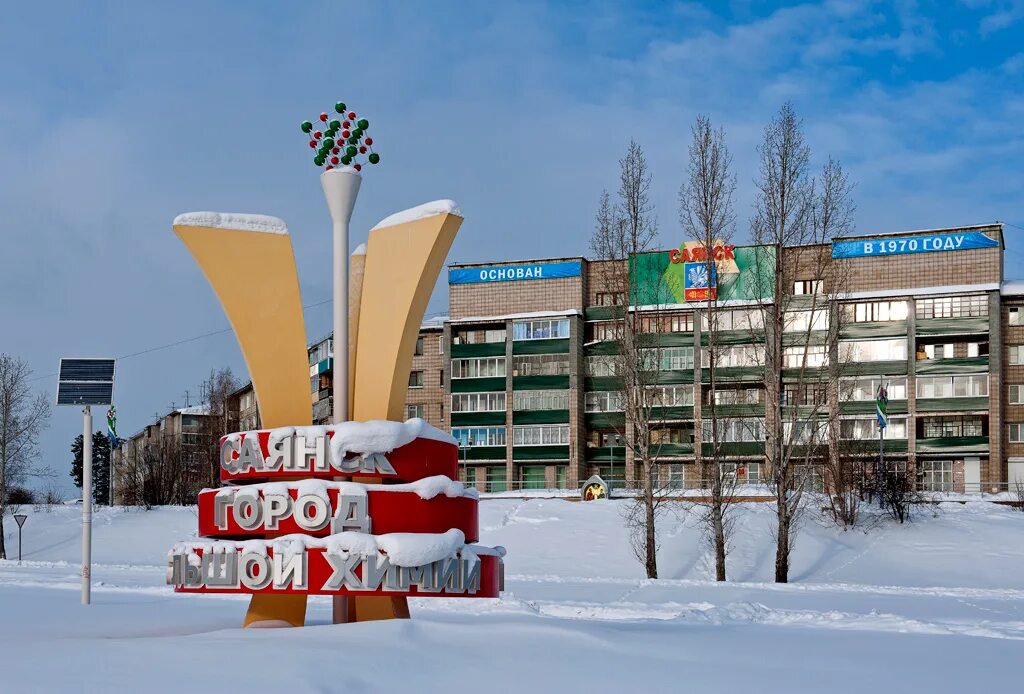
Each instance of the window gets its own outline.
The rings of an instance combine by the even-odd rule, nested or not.
[[[842,341],[839,345],[840,360],[846,362],[891,361],[907,360],[907,342],[906,338],[895,339],[860,341]]]
[[[936,344],[922,345],[920,349],[922,349],[926,359],[945,359],[954,357],[954,343],[946,343],[944,344]],[[919,351],[918,358],[921,359],[921,354]]]
[[[568,355],[558,354],[540,354],[536,355],[513,355],[513,376],[550,375],[568,375],[570,371]]]
[[[424,372],[421,370],[415,370],[410,372],[409,381],[409,388],[422,388],[424,385]]]
[[[823,467],[819,465],[797,465],[794,469],[795,476],[797,483],[805,491],[813,493],[825,493],[824,482]]]
[[[794,295],[801,295],[818,294],[823,291],[823,279],[811,279],[809,280],[798,280],[794,282],[793,289]]]
[[[412,404],[410,405],[406,405],[405,418],[408,419],[418,418],[423,419],[425,407],[423,404]]]
[[[618,373],[618,357],[614,356],[588,356],[586,359],[586,370],[587,376],[596,377],[601,377],[616,376]]]
[[[1020,443],[1024,442],[1024,424],[1018,423],[1012,423],[1008,425],[1009,429],[1009,442],[1014,443]]]
[[[1010,345],[1008,348],[1008,363],[1011,365],[1020,365],[1024,364],[1024,345]]]
[[[588,342],[616,340],[620,338],[622,333],[622,323],[618,321],[604,321],[600,322],[587,323],[588,337]]]
[[[414,356],[422,356],[424,353],[424,337],[418,337],[415,345]]]
[[[787,368],[816,368],[824,366],[828,363],[827,347],[824,345],[812,345],[802,346],[798,345],[796,346],[786,347],[784,351],[784,366]]]
[[[840,420],[840,439],[847,440],[871,440],[878,441],[879,433],[877,417],[867,417],[844,419]],[[887,425],[884,430],[883,439],[907,439],[907,425],[908,419],[904,417],[895,417],[889,416]]]
[[[601,306],[620,306],[625,304],[624,298],[625,296],[624,292],[596,292],[596,305]]]
[[[1021,309],[1018,307],[1010,307],[1008,310],[1008,325],[1014,326],[1021,325]]]
[[[513,341],[544,339],[569,338],[569,319],[545,319],[519,322],[513,323]]]
[[[783,385],[783,406],[813,406],[826,404],[827,400],[827,388],[825,383],[787,383]]]
[[[671,464],[667,466],[668,470],[668,477],[667,486],[671,489],[683,489],[685,486],[685,477],[684,466],[681,464]]]
[[[651,445],[672,444],[694,444],[694,432],[692,425],[688,427],[671,427],[655,428],[650,431],[649,437]]]
[[[525,425],[513,427],[513,445],[518,446],[551,445],[569,445],[569,424],[560,425]]]
[[[959,296],[916,299],[916,316],[923,319],[934,318],[952,318],[988,316],[988,298],[984,295],[974,295],[970,296]]]
[[[624,394],[620,391],[594,391],[585,393],[585,412],[610,412],[623,411],[623,406]]]
[[[828,329],[829,323],[829,317],[827,309],[821,309],[817,310],[796,311],[786,312],[783,316],[783,332],[805,332],[809,330],[819,331]]]
[[[1024,385],[1009,385],[1009,396],[1008,398],[1009,404],[1024,404]]]
[[[486,491],[492,493],[505,492],[507,489],[507,472],[505,466],[492,466],[485,468],[486,481],[485,486]]]
[[[329,338],[313,346],[309,351],[309,365],[313,366],[333,355],[333,339]]]
[[[524,390],[513,392],[513,409],[530,411],[541,410],[569,410],[569,390]]]
[[[647,386],[650,396],[651,407],[693,406],[694,400],[693,386],[689,385],[681,385],[677,386]]]
[[[749,418],[751,419],[718,419],[718,438],[720,442],[728,443],[739,442],[761,442],[765,440],[763,423],[762,419]],[[702,425],[703,441],[710,442],[712,438],[711,421],[703,420]]]
[[[943,492],[953,491],[953,462],[948,460],[941,461],[917,461],[917,472],[922,491]]]
[[[841,379],[839,387],[839,401],[871,401],[876,399],[880,383],[885,383],[888,400],[907,400],[907,377],[894,377],[885,379],[875,378],[865,378]]]
[[[934,376],[930,377],[918,377],[917,382],[917,398],[975,397],[988,396],[988,375],[983,373],[978,375]]]
[[[842,308],[844,319],[848,322],[879,322],[902,321],[906,320],[908,315],[908,306],[906,301],[877,301],[873,302],[863,302],[844,304]]]
[[[506,428],[502,426],[495,427],[471,427],[453,428],[451,434],[457,440],[460,447],[471,447],[502,446],[506,446]]]
[[[989,342],[971,342],[966,344],[967,348],[967,357],[972,357],[987,356],[989,353]]]
[[[664,347],[662,348],[652,348],[640,350],[641,359],[645,369],[665,371],[692,370],[694,366],[694,347]]]
[[[720,405],[733,405],[758,404],[760,400],[760,389],[756,388],[732,388],[728,389],[716,389],[713,394],[714,403]]]
[[[729,484],[741,485],[746,484],[759,484],[761,481],[761,463],[753,462],[745,462],[741,463],[720,463],[720,467],[723,475],[723,479]]]
[[[612,448],[625,446],[625,437],[613,430],[591,430],[588,435],[587,446],[591,448],[596,447],[608,447]]]
[[[761,366],[764,361],[764,345],[741,345],[719,348],[717,352],[717,368]],[[709,350],[705,350],[705,365],[710,364]]]
[[[750,330],[763,328],[763,317],[759,309],[751,310],[717,310],[713,312],[718,330]],[[704,330],[709,329],[709,313],[705,311],[702,315],[702,325]]]
[[[451,412],[473,412],[506,411],[506,394],[502,392],[493,392],[491,393],[468,393],[452,394]]]
[[[691,312],[685,314],[663,315],[659,316],[643,315],[639,317],[639,332],[650,333],[693,332],[693,316]]]
[[[787,421],[783,422],[782,430],[783,439],[797,445],[810,444],[822,444],[827,441],[829,428],[827,420],[809,419],[807,420]]]
[[[444,369],[442,369],[438,371],[439,379],[438,383],[440,387],[444,388],[445,382],[445,374]]]
[[[451,375],[452,379],[490,377],[504,377],[506,373],[506,357],[488,357],[481,358],[453,359],[451,363]]]
[[[503,328],[495,329],[461,329],[453,333],[453,344],[477,344],[503,342],[506,340],[506,330]]]
[[[922,420],[922,438],[945,438],[976,437],[984,435],[985,423],[984,418],[979,416],[946,416],[942,417],[927,417]]]

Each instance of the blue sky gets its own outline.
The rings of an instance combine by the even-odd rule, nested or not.
[[[725,128],[738,179],[736,238],[746,235],[758,141],[766,120],[788,99],[804,119],[816,166],[830,154],[843,162],[856,182],[857,229],[867,232],[1007,221],[1007,276],[1024,277],[1024,43],[1024,1],[879,2],[841,1],[785,5],[761,2],[701,3],[372,2],[240,3],[20,3],[5,10],[0,32],[0,203],[5,262],[0,273],[0,350],[26,358],[41,377],[54,371],[60,354],[120,356],[227,327],[209,287],[169,228],[176,213],[193,210],[261,212],[285,218],[292,230],[305,304],[330,298],[329,220],[299,124],[342,98],[368,119],[383,163],[367,174],[355,215],[353,247],[376,221],[399,209],[440,197],[455,198],[467,218],[449,260],[474,261],[584,254],[599,191],[614,186],[616,160],[633,137],[650,156],[662,246],[679,245],[676,197],[690,123],[701,112]],[[244,366],[232,335],[227,333],[119,362],[117,395],[121,434],[129,434],[193,393],[210,368],[229,365],[244,378]],[[40,461],[67,479],[67,446],[81,425],[78,411],[65,407],[54,414]],[[331,313],[325,303],[306,314],[311,338],[327,332]],[[441,284],[428,311],[443,314],[447,297]],[[244,282],[259,281],[243,268],[226,268]],[[52,393],[52,377],[36,381]]]

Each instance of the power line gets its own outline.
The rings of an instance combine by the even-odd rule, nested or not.
[[[222,329],[187,338],[173,342],[145,349],[121,356],[115,357],[115,361],[119,361],[155,352],[167,349],[210,337],[227,333],[232,332],[233,328],[228,328]],[[303,311],[330,303],[331,298],[326,300],[303,306]],[[29,379],[30,382],[45,379],[58,375],[56,372],[51,373]]]

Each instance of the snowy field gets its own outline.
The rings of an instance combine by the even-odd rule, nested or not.
[[[490,499],[481,502],[482,543],[506,546],[506,592],[502,600],[413,600],[413,620],[331,626],[328,599],[312,599],[309,629],[239,630],[247,597],[176,596],[164,584],[166,552],[175,541],[193,536],[197,521],[194,509],[100,510],[95,518],[93,606],[79,605],[80,510],[70,507],[29,514],[24,536],[24,562],[0,561],[0,691],[296,691],[479,691],[697,692],[716,691],[940,692],[1019,691],[1024,653],[1024,513],[985,503],[944,504],[937,515],[919,515],[912,524],[845,533],[806,518],[797,541],[790,585],[773,585],[772,508],[766,504],[742,505],[729,567],[731,583],[710,582],[708,557],[690,520],[667,522],[659,557],[662,580],[646,581],[627,544],[618,502],[575,503],[557,499]],[[9,552],[18,550],[14,522],[6,526]]]

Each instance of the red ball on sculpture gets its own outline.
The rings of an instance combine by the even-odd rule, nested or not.
[[[316,148],[316,141],[314,140],[310,140],[309,143],[310,148]]]
[[[360,171],[362,167],[361,168],[361,164],[357,163],[353,165],[356,171]]]
[[[347,114],[347,118],[350,120],[354,120],[356,117],[356,113],[351,111]]]
[[[314,139],[316,140],[320,140],[322,136],[322,135],[321,131],[315,131],[313,135]]]
[[[324,113],[321,113],[319,117],[321,121],[326,122],[328,119],[328,114]]]
[[[351,136],[349,135],[351,134],[349,130],[343,130],[341,134],[344,140]]]
[[[330,161],[333,165],[337,165],[339,163],[339,159],[337,156],[333,156]]]
[[[332,154],[337,154],[340,152],[340,148],[338,147],[334,147],[332,150]]]
[[[366,139],[365,137],[364,143],[369,146],[373,144],[373,142],[372,138],[368,137]]]
[[[359,152],[363,154],[365,154],[367,150],[366,146],[360,146],[359,148]]]
[[[342,127],[346,129],[348,129],[351,125],[350,121],[346,120],[342,123]]]
[[[326,168],[326,170],[332,170],[334,167],[331,165],[327,165]]]

